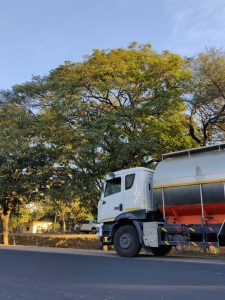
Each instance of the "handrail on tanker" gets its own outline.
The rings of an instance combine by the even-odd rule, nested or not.
[[[214,145],[202,147],[200,148],[195,148],[184,150],[179,151],[175,152],[167,153],[162,155],[162,160],[168,159],[176,157],[180,157],[185,156],[191,157],[194,154],[205,152],[220,151],[225,150],[225,143],[221,143],[221,144]]]

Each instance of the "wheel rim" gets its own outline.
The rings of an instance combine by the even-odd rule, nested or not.
[[[129,233],[125,233],[121,235],[120,240],[120,246],[124,249],[126,249],[130,247],[132,242],[131,237]]]

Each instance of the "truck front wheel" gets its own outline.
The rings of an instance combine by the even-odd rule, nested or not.
[[[168,254],[172,249],[172,246],[161,246],[157,247],[151,247],[151,252],[156,256],[164,256]]]
[[[114,244],[116,252],[121,256],[126,257],[133,257],[137,256],[140,251],[141,247],[139,240],[139,237],[137,231],[135,227],[131,225],[125,225],[118,228],[118,229],[115,234],[114,240]]]

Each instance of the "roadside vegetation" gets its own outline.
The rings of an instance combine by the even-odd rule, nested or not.
[[[64,232],[69,231],[76,224],[87,218],[92,218],[96,215],[103,177],[111,171],[138,166],[153,168],[161,158],[162,153],[197,147],[223,141],[225,137],[225,54],[222,50],[209,49],[192,58],[183,58],[179,55],[166,51],[159,53],[152,48],[150,44],[142,45],[133,43],[126,49],[95,50],[80,63],[66,62],[50,72],[47,76],[35,76],[28,82],[14,86],[9,90],[0,92],[0,214],[3,237],[3,243],[7,246],[9,229],[14,230],[25,220],[49,218]]]

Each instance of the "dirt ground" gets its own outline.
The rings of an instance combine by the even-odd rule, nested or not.
[[[92,234],[23,234],[25,235],[19,234],[17,234],[13,236],[10,236],[10,244],[31,246],[41,246],[54,247],[65,248],[86,249],[100,249],[99,240],[97,236]]]
[[[90,249],[97,250],[101,249],[99,242],[99,240],[97,236],[93,234],[17,234],[10,237],[10,244],[13,245],[36,246],[54,247],[63,248],[86,249]],[[218,248],[212,247],[214,248],[205,249],[197,247],[184,247],[178,251],[174,248],[169,255],[172,256],[203,256],[210,257],[208,256],[221,257],[225,257],[225,248]],[[109,248],[112,249],[112,247]]]

